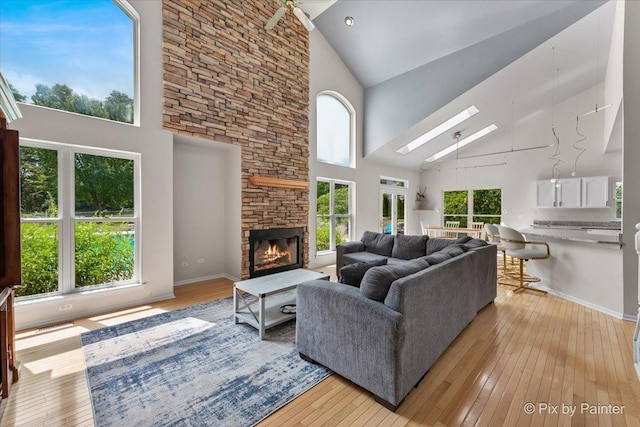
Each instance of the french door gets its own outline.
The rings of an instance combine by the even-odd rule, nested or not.
[[[392,189],[380,189],[380,232],[387,234],[405,234],[406,221],[407,215],[406,208],[407,210],[406,202],[407,192],[402,190]]]

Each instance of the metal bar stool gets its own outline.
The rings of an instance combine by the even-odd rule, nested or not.
[[[529,283],[541,281],[538,277],[527,275],[524,274],[524,262],[532,259],[537,260],[550,258],[550,251],[549,246],[546,242],[532,241],[527,241],[525,237],[519,232],[512,228],[504,226],[498,226],[501,244],[506,248],[506,255],[519,259],[519,273],[517,277],[519,283],[518,288],[513,292],[518,292],[526,290],[530,290],[546,294],[546,291],[528,286]]]

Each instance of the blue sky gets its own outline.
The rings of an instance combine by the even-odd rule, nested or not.
[[[57,83],[66,84],[79,93],[103,101],[113,89],[133,96],[133,22],[121,9],[110,0],[0,0],[0,69],[10,83],[24,95],[31,96],[35,91],[35,83],[43,83],[50,86]]]

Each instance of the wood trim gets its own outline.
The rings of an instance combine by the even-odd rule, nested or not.
[[[303,181],[284,179],[269,177],[251,176],[248,181],[250,185],[257,186],[277,187],[281,188],[302,189],[306,189],[310,186],[308,181]]]

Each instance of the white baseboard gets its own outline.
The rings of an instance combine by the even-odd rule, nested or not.
[[[175,294],[171,293],[157,296],[153,298],[144,299],[137,301],[114,304],[102,307],[98,310],[80,310],[67,316],[57,316],[49,318],[45,321],[37,321],[21,323],[16,323],[16,330],[19,331],[28,329],[41,327],[46,325],[64,323],[102,313],[105,313],[121,309],[125,309],[137,306],[175,298]]]
[[[174,286],[179,286],[199,282],[217,279],[224,278],[234,282],[241,280],[225,273],[222,274],[219,274],[189,279],[174,282]]]
[[[593,309],[608,315],[624,320],[636,322],[636,317],[612,310],[592,303],[554,289],[549,287],[545,285],[540,281],[535,287],[546,291],[550,294],[554,295],[589,308]]]

